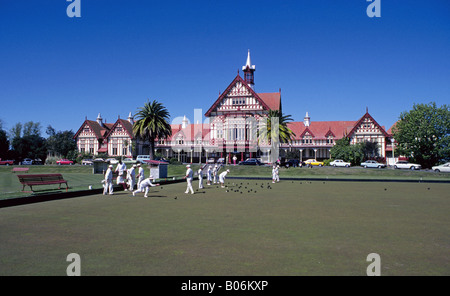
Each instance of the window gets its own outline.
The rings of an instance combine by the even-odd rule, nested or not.
[[[233,99],[232,100],[232,104],[235,105],[244,105],[245,103],[245,98],[235,98]]]
[[[328,136],[326,143],[329,144],[333,144],[334,141],[332,136]]]

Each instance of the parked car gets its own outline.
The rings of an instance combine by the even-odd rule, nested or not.
[[[56,160],[56,164],[61,165],[73,165],[73,161],[66,159],[61,159],[57,161]]]
[[[33,164],[33,160],[29,158],[25,158],[21,163],[23,165],[31,165]]]
[[[435,166],[432,167],[432,170],[436,172],[450,172],[450,162],[448,162],[446,163],[441,165]]]
[[[305,165],[314,166],[321,166],[321,167],[325,164],[322,162],[318,161],[315,159],[309,159],[305,161]]]
[[[109,158],[104,161],[108,162],[113,165],[118,163],[119,161],[117,159],[113,158]]]
[[[239,165],[262,165],[262,163],[257,159],[253,158],[249,158],[244,161],[241,161],[240,160]]]
[[[91,159],[83,159],[81,163],[83,165],[93,165],[93,160]]]
[[[39,158],[33,160],[33,165],[43,165],[43,161]]]
[[[361,166],[365,168],[382,168],[386,167],[386,164],[380,163],[376,161],[372,160],[368,160],[362,163],[361,162]]]
[[[352,163],[346,162],[340,159],[336,159],[331,162],[330,163],[331,166],[338,167],[350,167]]]
[[[102,158],[96,158],[92,161],[97,162],[104,162],[104,159]]]
[[[407,161],[399,161],[395,163],[394,168],[397,169],[406,169],[417,170],[421,169],[421,165],[412,163],[410,163]]]
[[[124,158],[122,161],[123,163],[128,164],[136,164],[137,162],[138,161],[131,159],[133,158]]]
[[[147,162],[144,161],[148,161],[150,160],[150,156],[148,155],[138,155],[136,159],[136,161],[143,164]]]
[[[2,160],[0,157],[0,165],[8,165],[6,166],[12,165],[14,164],[14,160]]]
[[[288,160],[283,160],[280,162],[280,166],[289,167],[296,167],[300,166],[300,161],[297,159],[290,159]]]

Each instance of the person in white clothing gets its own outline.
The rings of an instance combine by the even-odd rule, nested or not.
[[[199,185],[199,189],[203,189],[203,171],[201,167],[200,167],[198,171]]]
[[[140,162],[139,164],[137,164],[138,169],[138,173],[137,178],[138,179],[137,183],[137,187],[138,189],[140,185],[140,181],[141,182],[143,181],[145,177],[144,170],[141,166]]]
[[[105,177],[103,181],[102,181],[104,189],[103,194],[104,195],[108,194],[109,192],[109,195],[113,195],[113,166],[111,165],[110,164],[105,174]]]
[[[135,182],[135,176],[136,172],[135,171],[136,165],[134,165],[128,170],[127,179],[129,188],[131,191],[134,190]]]
[[[127,186],[125,182],[126,174],[127,168],[126,170],[126,166],[120,159],[119,162],[117,165],[115,172],[119,173],[118,174],[117,179],[116,181],[118,185],[121,184],[122,184],[123,188],[126,192],[127,189]]]
[[[134,197],[136,193],[141,192],[145,192],[144,197],[147,198],[148,196],[148,191],[150,187],[158,186],[161,184],[153,184],[150,180],[154,178],[151,175],[150,177],[140,182],[140,184],[139,188],[135,191],[133,191],[133,195]]]
[[[226,176],[226,175],[230,172],[228,168],[226,171],[222,172],[219,176],[219,182],[221,183],[221,187],[224,188],[225,188],[224,184]]]
[[[278,182],[276,183],[280,182],[280,166],[278,163],[277,166],[275,169],[275,182]]]
[[[217,164],[216,164],[213,169],[213,183],[216,184],[217,182],[218,167]]]
[[[276,181],[276,174],[277,168],[276,170],[276,166],[274,163],[272,170],[272,183],[275,183]]]
[[[190,167],[190,165],[187,165],[186,167],[187,169],[186,174],[184,178],[186,179],[187,183],[187,188],[185,192],[186,194],[189,193],[190,190],[191,194],[195,194],[194,193],[192,186],[193,176],[193,171]]]
[[[212,179],[212,173],[211,166],[208,166],[207,175],[207,185],[211,185]]]

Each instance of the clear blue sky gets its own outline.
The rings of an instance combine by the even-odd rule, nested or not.
[[[119,117],[126,118],[130,110],[134,114],[148,99],[163,102],[173,118],[185,115],[193,121],[194,108],[203,108],[203,115],[234,78],[246,61],[247,49],[251,50],[252,63],[256,65],[255,86],[257,92],[277,92],[281,87],[283,111],[301,122],[307,110],[313,121],[340,120],[357,120],[364,114],[367,106],[373,117],[387,129],[397,120],[400,113],[411,109],[414,103],[427,103],[434,101],[439,105],[450,103],[450,0],[381,0],[381,18],[369,18],[365,11],[370,2],[363,0],[333,0],[233,1],[191,0],[187,1],[81,0],[81,18],[68,18],[66,8],[71,3],[64,0],[0,0],[0,116],[4,129],[8,130],[16,123],[29,121],[40,122],[45,136],[45,127],[51,125],[57,130],[77,130],[85,118],[94,120],[99,112],[111,123]]]

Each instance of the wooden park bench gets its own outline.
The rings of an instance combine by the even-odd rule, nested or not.
[[[30,186],[30,188],[33,192],[32,186],[43,185],[59,184],[59,188],[57,189],[61,189],[61,184],[66,184],[66,192],[68,189],[68,185],[66,180],[64,180],[62,175],[60,174],[32,174],[30,175],[17,175],[21,184],[23,185],[23,187],[22,191],[24,191],[25,187],[26,186]]]
[[[28,172],[29,170],[29,168],[25,167],[16,167],[12,169],[12,171],[13,173],[18,172]]]

